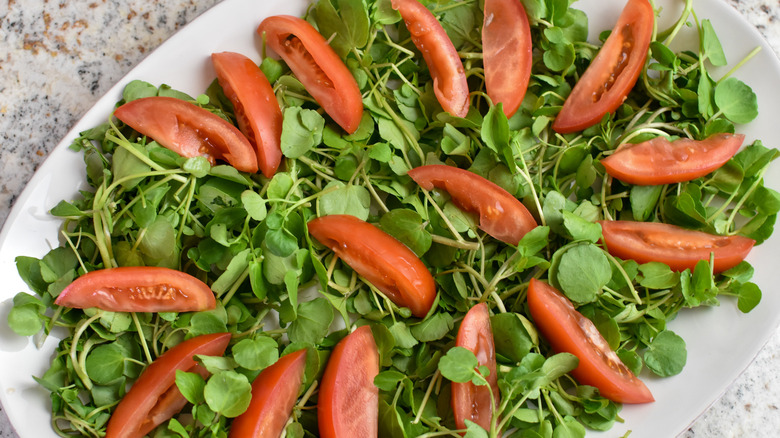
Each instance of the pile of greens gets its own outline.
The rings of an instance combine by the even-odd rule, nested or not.
[[[620,406],[599,396],[594,388],[577,384],[568,374],[578,363],[572,354],[553,354],[529,317],[525,297],[529,278],[545,279],[562,291],[594,324],[632,372],[677,375],[686,363],[685,341],[666,326],[682,308],[717,305],[723,296],[734,297],[743,313],[757,305],[762,292],[750,280],[753,268],[746,262],[716,277],[705,260],[692,271],[675,272],[662,263],[639,264],[611,257],[600,243],[600,219],[659,221],[719,234],[740,234],[762,242],[771,234],[780,205],[779,193],[763,185],[762,177],[778,152],[757,142],[746,147],[717,172],[690,182],[658,186],[629,186],[608,177],[598,160],[624,143],[642,141],[660,134],[701,139],[750,121],[758,114],[755,94],[737,78],[712,76],[707,67],[727,64],[712,24],[691,14],[690,1],[673,29],[658,31],[638,84],[618,111],[581,133],[560,135],[549,128],[563,101],[600,47],[587,42],[587,16],[564,0],[523,0],[531,22],[535,50],[531,82],[521,109],[510,119],[484,95],[480,30],[483,17],[479,0],[422,0],[440,20],[462,57],[473,98],[467,118],[456,118],[444,113],[436,100],[428,71],[390,0],[318,0],[306,16],[345,61],[363,92],[365,110],[359,129],[348,136],[326,116],[284,64],[266,56],[260,66],[273,85],[284,115],[282,168],[271,180],[223,165],[211,166],[205,158],[182,158],[115,120],[82,133],[71,148],[83,152],[91,191],[56,206],[51,213],[63,219],[63,245],[41,258],[17,257],[18,271],[35,294],[18,293],[8,324],[22,336],[66,328],[49,371],[35,379],[51,393],[53,426],[60,435],[102,436],[111,411],[143,368],[167,348],[196,335],[229,331],[234,337],[225,357],[199,357],[212,376],[206,380],[193,373],[179,373],[176,383],[192,405],[153,434],[160,437],[227,436],[232,419],[246,409],[252,378],[286,352],[309,348],[303,391],[287,429],[287,437],[316,436],[317,382],[333,346],[355,325],[370,324],[380,353],[380,437],[457,436],[449,404],[450,380],[484,382],[471,352],[452,348],[459,321],[474,303],[488,302],[498,357],[501,403],[491,432],[472,424],[465,436],[582,437],[587,429],[606,430],[619,420]],[[438,297],[433,311],[423,320],[396,306],[308,235],[305,224],[310,218],[332,214],[350,214],[373,223],[411,248],[427,264],[437,283]],[[78,275],[100,268],[141,265],[165,266],[183,270],[209,283],[217,297],[217,309],[198,313],[127,313],[59,308],[52,301]],[[459,210],[444,191],[424,192],[405,173],[414,166],[438,163],[453,164],[489,179],[521,199],[541,224],[513,248],[478,231],[476,218]],[[134,81],[125,88],[121,103],[158,94],[183,98],[232,121],[234,111],[216,82],[196,99],[167,87]],[[685,23],[698,27],[701,45],[678,53],[667,48]]]

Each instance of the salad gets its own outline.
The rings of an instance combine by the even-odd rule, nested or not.
[[[362,112],[345,120],[330,112],[351,109],[348,103],[328,108],[286,64],[265,57],[261,66],[284,113],[281,137],[282,166],[272,175],[240,172],[202,157],[183,158],[162,147],[164,135],[142,136],[117,120],[84,133],[73,145],[84,151],[88,178],[97,191],[58,205],[52,213],[65,219],[65,244],[40,260],[19,257],[19,271],[38,296],[18,294],[10,323],[18,333],[30,334],[59,325],[72,328],[50,370],[38,380],[53,393],[55,428],[99,436],[128,387],[147,364],[195,338],[231,332],[230,347],[196,353],[201,372],[176,372],[176,387],[193,406],[157,431],[162,435],[226,435],[249,404],[249,382],[289,352],[307,351],[299,399],[286,433],[300,437],[317,429],[316,405],[322,411],[325,380],[340,344],[359,332],[331,328],[335,319],[347,327],[370,327],[379,362],[374,378],[381,434],[404,436],[455,436],[458,406],[448,406],[459,385],[474,385],[468,391],[501,388],[484,432],[474,421],[462,424],[470,435],[584,434],[585,428],[606,429],[618,419],[619,405],[569,373],[579,362],[572,354],[559,352],[540,315],[528,310],[533,290],[556,287],[577,305],[633,374],[676,375],[685,363],[684,341],[665,327],[681,308],[715,304],[720,296],[748,312],[761,295],[750,279],[752,268],[739,260],[722,265],[719,254],[697,256],[689,267],[668,259],[631,261],[630,254],[615,255],[606,233],[613,220],[659,221],[702,230],[730,255],[746,252],[746,238],[760,243],[771,233],[776,195],[760,179],[776,152],[756,143],[694,179],[657,185],[631,185],[609,176],[601,163],[622,145],[664,136],[713,141],[755,117],[755,95],[736,78],[710,78],[705,61],[720,64],[719,43],[707,21],[698,24],[704,44],[699,52],[673,52],[664,44],[673,41],[678,25],[665,34],[652,28],[651,56],[637,72],[638,86],[591,127],[555,128],[566,98],[599,49],[585,41],[584,13],[551,4],[524,2],[536,53],[520,109],[510,116],[489,90],[472,92],[466,109],[439,96],[436,69],[426,65],[408,31],[415,28],[415,16],[402,22],[390,3],[318,1],[307,16],[342,57],[362,96]],[[186,271],[208,284],[217,297],[214,310],[189,313],[174,308],[141,313],[67,309],[51,303],[91,271],[137,265],[159,265]],[[384,246],[382,238],[362,238],[377,229],[415,254],[435,279],[434,301],[414,288],[392,292],[370,276],[382,260],[371,256],[367,272],[338,249],[363,241]],[[479,28],[483,15],[479,1],[429,4],[461,60],[468,91],[484,90]],[[122,105],[154,98],[178,99],[230,121],[240,118],[221,80],[196,99],[166,87],[133,81],[125,90]],[[512,221],[482,213],[479,202],[506,194],[523,201]],[[493,334],[496,364],[477,362],[484,344],[460,341],[465,326]],[[313,219],[353,216],[376,226],[324,224],[322,235],[312,230]],[[522,217],[520,235],[500,232]],[[467,169],[472,180],[457,180],[454,169]],[[354,372],[366,371],[353,360],[345,365]],[[307,286],[315,287],[315,299],[305,301]]]

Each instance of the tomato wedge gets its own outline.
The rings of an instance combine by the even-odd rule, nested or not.
[[[211,58],[220,84],[225,94],[233,104],[238,126],[241,131],[255,148],[259,168],[268,179],[274,175],[281,161],[282,155],[281,149],[282,113],[270,83],[258,66],[246,56],[231,52],[212,53]]]
[[[84,309],[94,307],[113,312],[184,312],[214,309],[216,305],[214,295],[209,286],[191,275],[172,269],[160,267],[119,267],[92,271],[80,276],[64,289],[55,300],[55,304],[66,307]]]
[[[278,15],[263,19],[256,32],[265,35],[268,46],[283,59],[312,96],[322,107],[327,114],[348,133],[355,133],[362,118],[363,107],[361,93],[356,81],[347,67],[323,37],[306,21],[297,17],[286,15]]]
[[[492,237],[515,246],[525,234],[537,226],[535,219],[521,202],[501,187],[486,179],[469,171],[446,165],[424,165],[408,171],[408,175],[420,185],[424,190],[431,190],[436,187],[447,191],[456,205],[464,211],[479,214],[479,227]]]
[[[466,117],[469,110],[469,90],[462,62],[448,35],[431,11],[416,0],[391,0],[392,7],[400,13],[415,45],[422,54],[433,80],[434,94],[444,110],[457,117]]]
[[[720,273],[735,266],[745,259],[755,243],[753,239],[741,236],[722,236],[682,228],[671,224],[628,221],[599,221],[602,227],[603,241],[611,255],[624,259],[631,259],[641,264],[654,261],[668,264],[672,270],[681,271],[688,269],[693,270],[699,260],[710,260],[710,253],[714,254],[713,273]]]
[[[682,138],[671,142],[664,137],[657,137],[651,140],[619,148],[611,155],[601,161],[608,174],[624,182],[639,185],[655,185],[677,183],[692,180],[708,174],[722,166],[738,151],[744,140],[744,135],[722,133],[713,135],[704,140],[699,141],[686,138]]]
[[[482,32],[483,61],[487,94],[495,104],[502,103],[506,116],[511,117],[517,110],[521,104],[526,92],[530,77],[532,64],[532,44],[529,20],[524,7],[520,0],[484,0],[484,16]]]
[[[252,385],[252,398],[247,410],[233,421],[229,436],[239,438],[278,438],[283,431],[297,399],[305,368],[306,360],[306,348],[282,357],[275,363],[262,371],[255,379]]]
[[[321,381],[318,398],[318,421],[320,437],[329,438],[359,437],[364,438],[378,437],[378,389],[374,384],[374,379],[379,372],[379,358],[376,344],[369,326],[361,326],[339,342],[331,353]]]
[[[175,375],[177,370],[203,372],[197,367],[193,355],[222,356],[231,338],[230,333],[219,333],[194,337],[175,346],[160,356],[145,369],[116,407],[107,424],[106,438],[131,438],[142,437],[173,416],[186,404],[186,400],[175,385]]]
[[[490,316],[486,303],[480,303],[470,309],[461,323],[456,339],[456,346],[467,348],[475,354],[478,360],[479,366],[486,366],[489,371],[487,378],[490,387],[475,385],[471,382],[460,383],[452,381],[452,405],[456,426],[460,429],[466,429],[465,420],[469,420],[477,424],[486,430],[490,430],[493,408],[491,401],[491,390],[493,395],[495,405],[499,406],[500,396],[497,380],[497,367],[493,335],[490,323]]]
[[[629,370],[610,347],[593,323],[577,311],[568,299],[550,285],[536,279],[532,278],[529,285],[527,299],[531,315],[537,327],[556,352],[568,352],[578,357],[580,363],[571,373],[579,383],[596,387],[601,395],[615,402],[631,404],[653,402],[654,398],[646,385]]]
[[[399,306],[409,308],[414,316],[423,317],[428,313],[436,297],[435,283],[429,271],[419,258],[406,246],[388,234],[368,223],[350,215],[330,215],[313,219],[308,224],[308,230],[318,241],[329,248],[353,269]]]
[[[191,103],[172,97],[155,96],[137,99],[124,104],[115,110],[114,114],[117,118],[143,135],[153,139],[163,146],[185,157],[205,156],[213,163],[215,159],[223,159],[240,171],[254,173],[258,170],[256,154],[248,140],[237,128],[218,116]]]
[[[612,32],[595,58],[574,87],[552,125],[553,129],[559,133],[569,133],[579,131],[598,123],[605,114],[613,112],[621,105],[637,81],[646,60],[649,46],[653,31],[655,16],[652,6],[648,0],[628,0]]]

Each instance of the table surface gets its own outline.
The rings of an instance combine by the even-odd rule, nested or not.
[[[143,0],[33,2],[9,0],[0,6],[0,227],[4,222],[15,200],[40,164],[70,128],[104,92],[156,47],[183,26],[215,4],[220,0],[180,0],[167,2]],[[729,388],[681,437],[775,437],[780,428],[780,331],[778,330],[748,368]],[[780,0],[714,0],[728,2],[759,30],[776,52],[780,54]],[[17,436],[0,406],[0,438]]]

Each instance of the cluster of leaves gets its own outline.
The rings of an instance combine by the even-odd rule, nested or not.
[[[645,368],[662,377],[679,373],[686,362],[685,342],[666,326],[681,308],[717,304],[720,296],[737,296],[740,310],[749,311],[760,300],[760,289],[749,281],[753,270],[746,262],[716,277],[705,260],[692,271],[675,272],[662,264],[615,260],[600,244],[600,218],[661,221],[722,234],[742,234],[762,242],[771,233],[780,204],[779,194],[763,185],[762,175],[778,153],[755,142],[714,174],[686,183],[661,186],[628,186],[607,177],[598,160],[622,144],[660,135],[702,138],[755,118],[755,97],[746,85],[733,78],[714,80],[706,70],[707,63],[721,64],[722,51],[709,22],[696,23],[702,37],[698,51],[674,53],[667,46],[688,17],[689,6],[676,27],[659,34],[640,83],[617,112],[581,134],[558,135],[549,127],[562,102],[599,48],[587,42],[587,17],[564,0],[523,1],[530,16],[535,46],[533,76],[521,110],[510,119],[480,91],[474,92],[468,117],[455,118],[442,111],[434,96],[429,72],[390,0],[318,0],[307,16],[345,61],[363,92],[365,112],[357,132],[347,135],[327,118],[284,64],[266,57],[261,64],[283,109],[283,168],[272,178],[243,174],[226,165],[211,166],[204,158],[182,158],[120,124],[109,123],[83,133],[72,146],[84,153],[91,190],[75,201],[60,203],[51,213],[64,219],[63,245],[40,259],[19,256],[16,266],[35,294],[19,293],[8,321],[22,335],[68,329],[50,369],[37,380],[51,392],[55,428],[64,435],[102,436],[110,411],[145,364],[183,339],[201,334],[230,331],[234,336],[225,358],[198,358],[212,374],[206,381],[196,373],[178,372],[176,384],[192,404],[190,421],[175,419],[159,429],[157,436],[226,436],[231,419],[247,408],[250,381],[283,353],[309,348],[303,392],[286,436],[316,436],[316,382],[334,345],[355,325],[370,324],[380,353],[380,434],[392,437],[457,435],[449,403],[449,381],[486,383],[472,352],[452,346],[459,320],[475,302],[488,302],[498,355],[501,398],[490,432],[469,424],[468,437],[498,436],[509,429],[515,437],[585,436],[585,427],[605,431],[618,419],[619,406],[568,376],[578,361],[569,354],[553,355],[529,318],[524,294],[530,277],[547,279],[573,301],[635,374]],[[350,214],[375,224],[410,247],[434,273],[439,293],[434,310],[424,319],[412,318],[309,236],[304,225],[310,218],[330,214]],[[129,314],[56,308],[52,301],[77,275],[106,266],[163,265],[188,272],[207,282],[218,297],[217,310],[191,314]],[[514,248],[479,232],[476,219],[457,208],[444,191],[423,192],[405,173],[414,166],[437,163],[457,165],[491,180],[524,201],[541,223]],[[482,90],[480,1],[474,0],[421,1],[437,15],[461,55],[471,90]],[[135,80],[126,87],[123,102],[154,94],[182,97],[232,121],[232,109],[216,82],[198,98]]]

